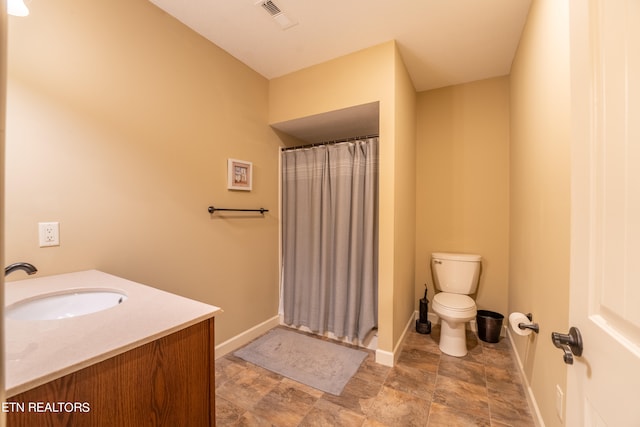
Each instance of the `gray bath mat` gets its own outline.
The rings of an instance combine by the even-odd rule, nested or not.
[[[362,362],[367,356],[366,352],[342,346],[323,340],[310,337],[300,333],[276,327],[233,354],[238,357],[269,370],[322,391],[335,395],[340,395],[344,387],[357,370]]]

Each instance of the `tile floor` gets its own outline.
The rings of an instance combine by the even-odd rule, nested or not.
[[[434,325],[431,335],[421,335],[412,330],[406,337],[397,365],[391,368],[376,364],[372,350],[340,396],[334,396],[298,383],[244,361],[230,354],[216,360],[216,408],[217,426],[360,426],[365,427],[388,426],[397,427],[420,426],[501,426],[529,427],[535,425],[528,407],[515,360],[507,338],[502,338],[499,343],[491,344],[481,341],[470,331],[467,336],[468,354],[463,359],[442,354],[438,348],[439,326]]]

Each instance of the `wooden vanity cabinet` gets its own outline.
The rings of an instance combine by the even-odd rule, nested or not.
[[[186,427],[215,426],[215,392],[214,319],[212,318],[75,372],[7,399],[10,402],[18,402],[7,415],[7,427],[55,427],[59,426],[78,427],[136,427],[149,426]],[[67,412],[71,408],[70,404],[74,404],[78,410]],[[24,411],[17,411],[18,405],[23,405]],[[50,409],[44,412],[34,412],[43,409]]]

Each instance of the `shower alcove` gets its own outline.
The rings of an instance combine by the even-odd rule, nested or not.
[[[356,140],[379,135],[379,102],[374,102],[272,124],[271,126],[276,130],[286,149],[293,149],[299,147],[306,147],[328,143]],[[329,326],[326,331],[319,330],[323,335],[336,339],[340,339],[372,349],[377,349],[377,343],[378,327],[371,330],[368,326],[361,329],[368,331],[364,337],[350,339],[334,334]],[[313,328],[306,327],[304,322],[300,325],[286,321],[284,296],[287,280],[281,280],[280,301],[280,315],[281,323],[308,331],[318,332]],[[283,237],[281,255],[281,272],[286,271],[283,267],[287,243]],[[379,310],[379,303],[375,304],[362,303],[362,306],[371,307],[376,318]],[[281,237],[287,228],[284,219],[281,223]],[[285,158],[283,156],[281,164],[281,174],[284,173]],[[281,206],[285,199],[282,195],[286,191],[281,191]],[[375,282],[377,282],[377,268],[374,268]],[[373,209],[377,212],[377,201]],[[374,285],[376,296],[378,285]],[[286,277],[291,277],[285,273],[281,273]],[[377,263],[377,254],[375,260],[374,267]],[[377,199],[377,188],[374,193]],[[374,234],[378,235],[376,227]],[[293,261],[288,264],[293,265]]]

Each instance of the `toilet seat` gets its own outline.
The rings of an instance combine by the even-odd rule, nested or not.
[[[440,305],[447,309],[455,311],[465,311],[471,309],[475,309],[475,303],[473,299],[466,295],[456,294],[444,292],[440,292],[434,296],[433,303]]]
[[[434,296],[432,307],[435,313],[442,317],[448,317],[466,319],[475,317],[476,313],[476,305],[473,299],[466,295],[441,292]]]

